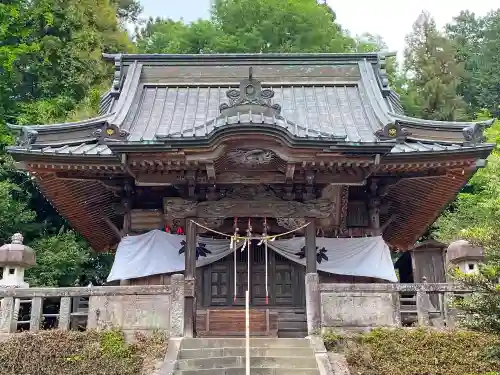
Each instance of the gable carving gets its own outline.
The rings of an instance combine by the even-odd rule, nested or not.
[[[280,115],[281,107],[279,104],[272,104],[271,100],[274,96],[274,91],[271,89],[263,89],[260,81],[253,78],[252,68],[250,66],[249,71],[249,77],[241,81],[238,89],[230,89],[225,93],[229,100],[229,103],[224,103],[220,105],[221,114],[229,116],[234,115],[234,109],[239,107],[248,106],[258,106],[263,108],[259,112],[270,112],[276,116]],[[245,110],[251,110],[251,108]]]

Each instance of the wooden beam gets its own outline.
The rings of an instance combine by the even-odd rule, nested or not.
[[[112,230],[118,240],[121,240],[123,237],[122,233],[111,220],[107,216],[103,216],[103,219],[105,222]]]
[[[197,227],[193,220],[195,219],[191,217],[186,219],[186,232],[185,269],[184,274],[186,283],[195,283],[196,267],[196,258],[197,236]],[[195,324],[196,304],[195,297],[190,295],[185,295],[184,316],[184,337],[193,337],[194,333]]]
[[[293,201],[285,201],[280,199],[272,200],[260,199],[262,200],[224,199],[217,201],[207,201],[201,202],[186,200],[179,198],[164,198],[164,211],[167,217],[172,218],[185,218],[190,216],[204,218],[247,217],[303,217],[328,218],[335,212],[337,203],[325,198],[314,200],[304,203]]]
[[[305,241],[306,269],[306,273],[317,273],[317,261],[316,238],[316,231],[315,222],[314,218],[306,217],[305,220],[310,224],[305,227]]]

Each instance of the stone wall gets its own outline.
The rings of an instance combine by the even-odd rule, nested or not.
[[[183,275],[174,275],[171,281],[171,285],[164,287],[170,292],[154,295],[155,294],[112,295],[90,296],[89,301],[89,308],[87,329],[102,329],[112,327],[118,327],[126,333],[140,331],[144,332],[158,330],[168,333],[170,337],[182,336],[183,331],[184,287],[184,279]],[[149,287],[131,287],[129,288],[146,289]]]
[[[379,291],[375,293],[370,287],[370,283],[365,288],[363,284],[352,285],[340,284],[321,284],[320,302],[321,328],[333,328],[337,327],[350,328],[391,327],[400,325],[399,300],[399,293],[391,291]]]
[[[316,326],[322,330],[332,329],[359,329],[363,330],[378,327],[400,327],[404,317],[407,325],[408,316],[413,315],[415,323],[420,326],[433,326],[438,327],[453,326],[453,317],[454,311],[450,307],[449,302],[452,295],[464,295],[472,292],[457,284],[449,283],[430,283],[408,284],[391,283],[381,284],[330,284],[320,283],[317,288],[310,286],[309,293],[313,295],[317,289],[319,304],[318,308],[320,319]],[[436,296],[437,304],[431,301],[432,296]],[[408,300],[414,300],[414,305],[407,305]],[[310,320],[309,311],[308,314],[308,325],[315,322]],[[408,294],[414,296],[408,298]]]

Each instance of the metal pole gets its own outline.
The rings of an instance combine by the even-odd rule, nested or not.
[[[250,325],[249,304],[249,290],[246,290],[245,296],[246,304],[245,317],[246,339],[246,375],[250,375]]]

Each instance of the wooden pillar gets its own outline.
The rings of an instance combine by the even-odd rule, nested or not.
[[[306,222],[309,222],[309,225],[306,226],[305,231],[306,269],[306,273],[317,273],[317,262],[316,239],[316,235],[315,218],[305,218]]]
[[[369,201],[369,209],[370,223],[370,227],[373,231],[374,234],[379,235],[380,233],[380,198],[376,197],[372,197]]]
[[[309,335],[315,334],[321,326],[320,295],[319,286],[319,277],[317,273],[317,261],[316,238],[316,232],[315,219],[307,217],[305,219],[308,224],[305,229],[306,274],[305,279],[306,309],[307,326]]]
[[[186,242],[185,265],[185,272],[184,274],[186,283],[195,283],[196,267],[196,257],[197,235],[197,226],[192,222],[193,218],[186,218]],[[195,322],[196,306],[194,292],[195,288],[193,288],[193,293],[187,294],[185,295],[184,322],[184,337],[193,337],[195,326],[194,328]]]

